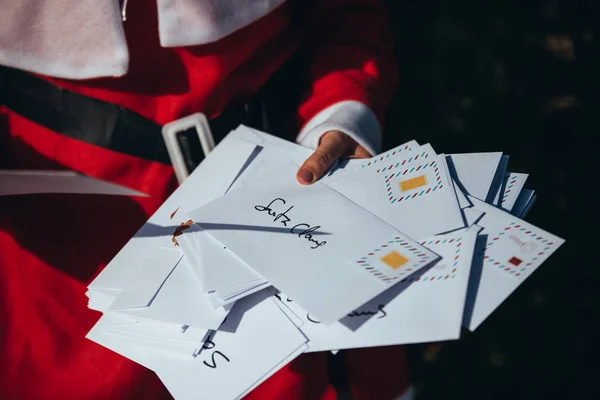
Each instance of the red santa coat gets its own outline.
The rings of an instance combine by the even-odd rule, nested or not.
[[[78,398],[168,398],[169,394],[152,372],[84,338],[100,315],[87,308],[86,286],[177,186],[172,167],[104,149],[60,135],[25,119],[5,108],[0,108],[0,168],[35,169],[69,169],[151,194],[150,198],[133,198],[75,195],[47,195],[0,197],[0,398]],[[166,48],[160,46],[155,0],[132,0],[128,6],[128,19],[124,27],[130,54],[128,73],[118,78],[100,78],[81,81],[44,77],[69,90],[126,107],[161,125],[199,110],[210,117],[216,116],[233,100],[247,97],[256,91],[288,57],[302,46],[310,58],[308,74],[311,84],[298,110],[298,130],[328,106],[349,100],[361,102],[382,118],[396,84],[395,67],[386,25],[386,14],[378,2],[366,0],[323,0],[303,3],[301,29],[295,30],[289,4],[284,4],[255,22],[215,42],[197,46]],[[354,399],[383,399],[400,397],[408,387],[404,354],[401,346],[346,351],[347,371]],[[327,375],[325,353],[302,355],[254,390],[247,398],[333,399],[336,395]]]

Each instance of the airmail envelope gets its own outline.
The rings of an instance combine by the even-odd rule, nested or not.
[[[388,290],[353,312],[334,325],[324,325],[314,316],[301,309],[298,305],[283,294],[277,296],[282,306],[289,307],[302,321],[300,328],[309,339],[309,351],[320,351],[438,341],[456,339],[460,336],[461,324],[470,269],[478,226],[463,232],[432,237],[419,242],[443,258],[425,272],[421,272]]]
[[[373,170],[357,170],[342,176],[342,172],[334,179],[325,178],[322,182],[411,237],[426,237],[462,228],[465,224],[454,188],[448,177],[446,170],[445,157],[436,155],[430,156],[427,150],[419,150],[416,155],[408,158],[406,163],[397,159],[388,162],[379,169]]]
[[[564,240],[513,216],[495,207],[471,197],[475,209],[486,213],[477,224],[484,227],[482,234],[487,235],[485,247],[482,252],[476,255],[470,278],[463,324],[471,330],[474,330],[519,286],[552,254],[563,244]]]

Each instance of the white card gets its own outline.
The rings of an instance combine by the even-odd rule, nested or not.
[[[476,199],[472,199],[475,208],[485,213],[484,217],[477,223],[484,228],[482,234],[487,235],[485,247],[480,256],[475,258],[467,295],[467,303],[463,324],[471,330],[475,329],[527,278],[553,253],[563,244],[564,240],[519,219],[495,207],[482,202]]]
[[[331,325],[324,325],[282,294],[277,297],[283,307],[288,307],[302,320],[301,329],[309,339],[309,351],[320,351],[438,341],[456,339],[460,336],[462,318],[471,262],[478,229],[472,229],[462,233],[438,236],[423,241],[420,243],[444,257],[430,269],[412,277],[388,290],[335,324]]]
[[[234,191],[212,203],[187,213],[199,224],[274,286],[290,295],[306,309],[328,324],[335,321],[382,292],[391,284],[435,260],[436,256],[371,214],[321,183],[305,186],[298,183],[295,178],[298,166],[291,163],[281,166],[260,179],[255,179],[239,190]],[[394,266],[384,266],[374,253],[389,255],[388,262]]]

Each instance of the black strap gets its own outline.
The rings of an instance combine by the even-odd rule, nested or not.
[[[0,66],[0,104],[28,119],[57,133],[98,146],[115,151],[168,165],[172,164],[162,136],[162,127],[158,124],[122,107],[63,89],[44,80],[22,71]],[[216,144],[230,131],[248,119],[247,110],[244,106],[231,105],[219,117],[209,121]]]
[[[344,350],[341,350],[334,355],[330,352],[327,352],[327,369],[329,380],[337,394],[337,400],[352,400],[353,396],[350,387]]]

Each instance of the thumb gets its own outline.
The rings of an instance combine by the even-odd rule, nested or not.
[[[347,136],[341,132],[337,131],[331,131],[324,134],[321,139],[319,146],[315,151],[302,165],[297,174],[297,180],[303,184],[312,184],[326,172],[336,160],[346,154],[349,146],[349,141],[345,140]]]

